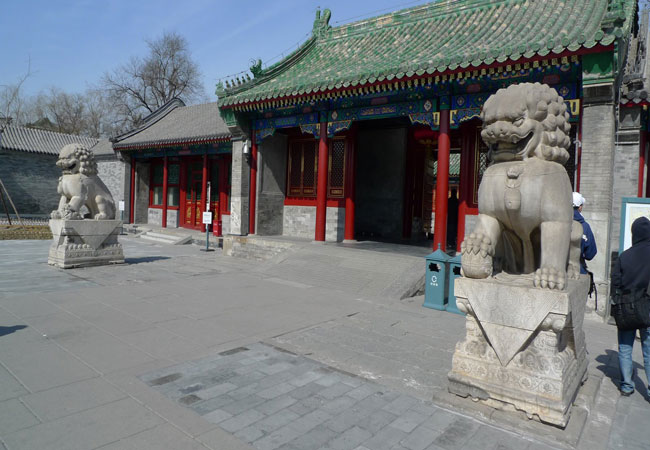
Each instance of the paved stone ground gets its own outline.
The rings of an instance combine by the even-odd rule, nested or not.
[[[437,407],[432,403],[394,390],[352,374],[335,370],[316,361],[262,344],[256,344],[223,352],[205,359],[151,372],[139,378],[181,405],[185,405],[207,420],[260,450],[357,449],[406,449],[413,450],[453,448],[472,448],[465,445],[472,439],[479,440],[484,447],[521,449],[530,448],[531,442],[524,438],[497,431],[492,427]]]
[[[315,282],[304,283],[289,270],[270,273],[268,265],[200,252],[196,246],[162,246],[123,237],[127,265],[62,271],[46,265],[48,241],[0,241],[0,450],[33,449],[252,449],[281,442],[293,450],[325,445],[335,448],[441,448],[446,449],[503,448],[549,449],[558,446],[534,430],[462,413],[435,405],[430,399],[443,392],[454,344],[462,333],[463,317],[421,308],[421,299],[398,300],[362,295],[354,283],[337,285],[331,274],[310,275]],[[591,378],[598,381],[597,395],[577,448],[593,450],[609,448],[634,449],[648,448],[650,433],[646,418],[650,405],[641,394],[643,370],[637,363],[637,392],[630,398],[620,398],[616,389],[615,328],[590,321],[586,325]],[[381,254],[360,249],[356,258],[369,272]],[[390,422],[370,422],[377,414]],[[253,428],[266,434],[254,438]],[[291,398],[297,401],[277,409]],[[635,362],[641,361],[637,344]]]

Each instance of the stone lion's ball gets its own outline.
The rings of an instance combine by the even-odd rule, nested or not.
[[[481,279],[489,277],[492,273],[492,259],[490,256],[484,257],[480,257],[480,255],[464,254],[462,258],[462,271],[464,276],[470,278],[476,278]]]

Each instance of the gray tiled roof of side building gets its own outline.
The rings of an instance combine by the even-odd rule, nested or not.
[[[109,139],[102,138],[92,147],[90,149],[95,156],[105,156],[116,155],[113,149],[112,144]]]
[[[0,148],[10,150],[45,154],[58,155],[62,147],[68,144],[74,143],[78,143],[90,148],[94,146],[98,141],[97,139],[82,136],[66,134],[26,127],[9,125],[4,130],[0,136]]]
[[[218,112],[217,102],[189,106],[185,106],[181,101],[174,99],[145,119],[142,126],[115,138],[113,146],[116,149],[134,147],[143,148],[158,145],[212,140],[229,138],[231,135],[225,123]]]

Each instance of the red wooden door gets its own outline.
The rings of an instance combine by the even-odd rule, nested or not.
[[[188,166],[188,173],[186,178],[185,195],[185,205],[183,219],[183,226],[190,228],[199,229],[201,228],[202,216],[201,204],[202,182],[202,163],[190,163]]]

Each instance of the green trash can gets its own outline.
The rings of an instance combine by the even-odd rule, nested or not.
[[[447,283],[447,263],[450,257],[440,249],[439,245],[437,250],[426,257],[425,299],[422,306],[438,310],[445,310],[446,303]]]
[[[461,273],[461,254],[456,255],[448,260],[449,270],[449,276],[448,280],[449,284],[448,291],[448,300],[446,310],[450,312],[458,314],[465,315],[465,313],[461,312],[457,307],[456,301],[455,292],[454,280],[462,276]]]

